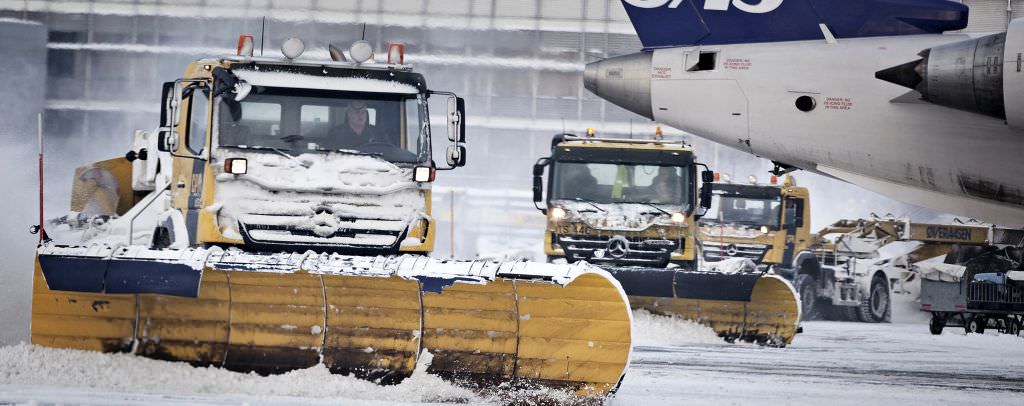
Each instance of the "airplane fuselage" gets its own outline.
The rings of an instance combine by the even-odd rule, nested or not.
[[[928,35],[842,39],[830,44],[824,40],[753,44],[738,44],[656,49],[650,55],[650,107],[630,108],[628,100],[612,101],[673,127],[785,164],[839,178],[907,202],[1007,225],[1024,225],[1024,131],[1012,128],[1002,119],[921,101],[918,92],[876,78],[874,72],[916,60],[922,50],[971,38],[964,34]],[[588,88],[603,77],[622,76],[635,82],[642,79],[607,63],[615,59],[600,62],[587,73]],[[1005,61],[1008,73],[1016,61]]]

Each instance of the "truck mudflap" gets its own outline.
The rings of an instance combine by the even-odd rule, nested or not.
[[[784,279],[776,275],[759,273],[724,273],[655,268],[622,267],[618,268],[606,268],[624,287],[633,309],[645,309],[653,313],[665,315],[675,315],[707,325],[727,341],[743,340],[773,346],[784,346],[790,344],[797,332],[800,315],[799,301],[793,287]]]
[[[586,264],[560,265],[525,262],[444,261],[411,255],[363,257],[328,254],[261,254],[219,249],[153,250],[132,247],[133,259],[123,249],[45,246],[38,249],[34,282],[31,331],[33,344],[60,348],[129,353],[152,358],[271,374],[323,364],[334,373],[351,374],[385,384],[396,383],[411,375],[420,357],[429,350],[432,360],[426,371],[480,388],[509,382],[569,389],[585,395],[601,395],[614,392],[623,377],[631,352],[631,314],[623,288],[607,272]],[[109,273],[114,264],[124,270],[117,276]],[[144,274],[137,284],[120,282]]]

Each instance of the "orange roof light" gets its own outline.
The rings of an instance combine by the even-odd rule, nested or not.
[[[588,127],[586,131],[588,137],[594,137],[596,133],[596,132],[595,128],[591,127]]]
[[[400,65],[404,64],[404,44],[398,43],[392,43],[388,45],[388,53],[387,51],[388,64],[396,64]]]
[[[253,56],[254,42],[254,37],[251,35],[239,35],[236,53],[238,56],[251,57]]]

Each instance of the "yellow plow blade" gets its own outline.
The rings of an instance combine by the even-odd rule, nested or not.
[[[333,372],[354,375],[384,383],[396,383],[411,375],[425,350],[433,356],[426,371],[475,386],[489,386],[507,382],[534,383],[596,396],[614,391],[623,376],[631,351],[631,312],[621,287],[608,273],[587,265],[558,265],[521,262],[440,261],[423,257],[359,257],[319,254],[254,254],[216,249],[157,254],[135,250],[48,249],[44,246],[37,255],[32,314],[32,342],[39,345],[109,352],[129,352],[148,357],[271,374],[323,364]]]
[[[656,314],[673,315],[692,320],[708,326],[727,341],[742,340],[773,346],[784,346],[790,344],[796,335],[800,318],[799,300],[793,287],[784,279],[776,275],[765,275],[758,273],[739,273],[729,274],[654,268],[613,268],[609,270],[622,284],[634,309],[644,309]]]

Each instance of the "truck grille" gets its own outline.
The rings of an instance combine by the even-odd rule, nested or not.
[[[714,262],[730,258],[740,257],[750,259],[759,264],[763,259],[769,247],[768,245],[762,244],[755,244],[735,243],[711,241],[702,241],[701,244],[703,256],[705,260]]]
[[[668,264],[672,252],[682,248],[680,241],[657,238],[646,238],[640,237],[628,238],[620,236],[580,236],[556,235],[555,240],[563,249],[569,262],[584,260],[594,264],[638,265],[662,267]]]
[[[380,208],[370,207],[364,204],[354,205],[350,202],[325,202],[317,204],[306,202],[290,202],[285,204],[279,203],[275,205],[253,205],[249,207],[261,207],[257,212],[247,209],[248,213],[238,216],[241,232],[247,241],[260,245],[276,245],[307,246],[313,248],[348,247],[389,250],[397,248],[410,223],[409,219],[397,216],[393,217],[381,216]]]

